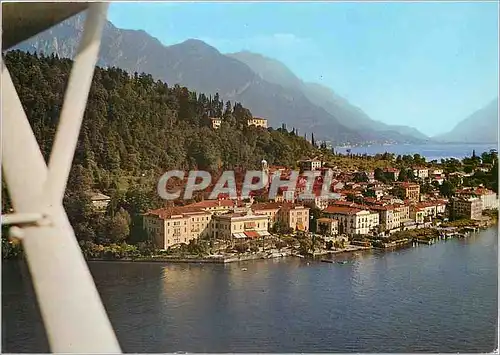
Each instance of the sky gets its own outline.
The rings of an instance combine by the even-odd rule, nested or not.
[[[498,96],[499,74],[498,41],[498,2],[442,2],[246,2],[206,3],[202,2],[138,3],[111,3],[108,18],[118,28],[143,29],[167,46],[193,38],[200,39],[215,47],[223,54],[247,50],[281,61],[303,80],[323,84],[365,111],[372,118],[386,123],[412,126],[430,136],[446,132],[460,121]]]

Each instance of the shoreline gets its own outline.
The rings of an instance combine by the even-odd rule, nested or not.
[[[402,242],[385,243],[383,247],[371,245],[370,246],[354,245],[349,245],[347,248],[334,250],[325,250],[321,252],[306,255],[302,255],[292,251],[278,251],[260,252],[248,255],[243,255],[223,257],[155,257],[129,258],[111,259],[113,258],[87,258],[86,261],[101,262],[138,262],[149,263],[154,262],[178,264],[182,263],[201,264],[223,264],[236,263],[244,261],[259,260],[294,257],[311,260],[317,260],[321,261],[323,257],[334,256],[339,254],[343,254],[361,252],[372,250],[391,252],[397,250],[405,248],[411,248],[418,244],[431,245],[437,242],[450,239],[467,238],[470,236],[493,227],[497,223],[493,223],[484,228],[477,228],[471,233],[467,232],[463,233],[458,232],[459,229],[470,228],[473,227],[452,227],[453,231],[441,233],[437,236],[430,238],[420,238],[406,239]]]
[[[418,244],[431,245],[437,242],[450,239],[467,238],[472,235],[491,228],[497,225],[497,219],[492,219],[486,226],[478,227],[466,226],[442,228],[432,228],[439,232],[439,235],[428,238],[422,237],[405,238],[397,241],[375,245],[361,245],[351,244],[344,249],[324,250],[303,255],[291,250],[285,250],[281,251],[276,249],[249,254],[222,256],[208,256],[204,257],[196,256],[174,256],[170,257],[160,256],[114,258],[110,257],[88,258],[84,258],[88,262],[127,262],[142,263],[201,264],[223,264],[236,263],[244,261],[259,260],[294,257],[304,259],[321,261],[323,257],[330,257],[341,254],[361,252],[372,250],[391,252],[400,249],[413,247]],[[3,260],[14,260],[24,259],[24,254],[16,258],[3,258]]]
[[[86,261],[113,262],[152,262],[173,263],[212,264],[223,264],[254,260],[260,260],[298,256],[289,252],[280,252],[278,253],[259,253],[248,255],[232,256],[224,258],[225,257],[175,257],[147,257],[132,259],[134,258],[122,258],[118,259],[104,258],[87,258]]]

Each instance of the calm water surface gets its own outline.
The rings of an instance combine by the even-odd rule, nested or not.
[[[123,349],[127,352],[456,352],[491,352],[497,345],[497,259],[498,233],[495,228],[465,240],[455,240],[388,253],[371,252],[347,256],[352,262],[343,265],[304,261],[297,259],[266,260],[227,265],[168,265],[156,263],[91,263],[90,267]],[[18,262],[5,262],[3,266],[2,342],[3,352],[48,352],[48,347],[25,264]]]
[[[339,153],[346,154],[347,149],[350,149],[352,154],[364,154],[373,155],[386,152],[393,153],[397,155],[413,155],[417,153],[425,157],[427,161],[436,160],[440,161],[441,158],[453,158],[461,159],[467,156],[471,156],[473,149],[479,155],[483,152],[487,152],[491,149],[498,149],[498,144],[426,144],[424,145],[376,145],[364,147],[342,148],[338,147],[334,150]]]

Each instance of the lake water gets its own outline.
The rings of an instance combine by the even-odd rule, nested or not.
[[[123,349],[127,352],[450,352],[490,352],[497,346],[497,262],[498,232],[492,228],[468,239],[443,241],[430,246],[421,246],[393,252],[367,252],[336,257],[347,258],[352,262],[345,264],[331,264],[292,258],[277,260],[263,260],[225,265],[202,265],[147,263],[121,263],[91,262],[90,267]],[[2,351],[7,352],[48,352],[48,347],[25,263],[8,261],[4,263],[2,270]]]
[[[412,155],[417,153],[425,157],[428,161],[454,157],[460,159],[471,155],[474,149],[477,155],[479,155],[483,152],[489,152],[490,149],[498,149],[498,146],[494,144],[427,144],[423,145],[376,145],[364,147],[358,147],[346,148],[336,147],[335,150],[338,153],[346,154],[349,148],[353,154],[363,154],[374,155],[378,153],[393,153],[397,155]]]

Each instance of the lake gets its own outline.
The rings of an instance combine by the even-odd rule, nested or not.
[[[372,251],[335,257],[350,259],[348,264],[330,264],[293,258],[255,261],[223,265],[162,264],[158,263],[91,262],[89,266],[124,351],[131,352],[433,352],[490,352],[496,347],[497,305],[497,263],[498,231],[494,228],[466,239],[445,241],[392,252]],[[49,350],[26,266],[22,261],[5,261],[2,270],[2,348],[4,352],[45,352]]]
[[[452,158],[452,157],[460,159],[471,155],[474,149],[477,155],[479,155],[483,152],[489,152],[490,149],[498,149],[497,144],[426,144],[422,145],[377,145],[362,147],[354,147],[350,148],[340,147],[336,147],[335,150],[337,153],[346,154],[349,148],[353,154],[363,154],[374,155],[378,153],[393,153],[397,155],[412,155],[417,153],[425,157],[428,161],[435,160],[439,160],[442,158]]]

